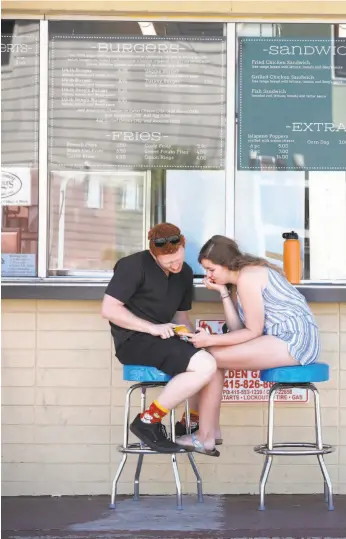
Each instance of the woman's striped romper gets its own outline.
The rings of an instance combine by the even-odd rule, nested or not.
[[[320,351],[320,346],[319,331],[311,311],[305,299],[299,291],[292,285],[278,272],[268,267],[268,283],[262,294],[264,305],[264,327],[263,334],[275,336],[283,341],[287,342],[290,355],[294,358],[302,365],[306,365],[313,362],[318,358]],[[239,297],[237,294],[238,306],[238,314],[245,325],[245,318]]]

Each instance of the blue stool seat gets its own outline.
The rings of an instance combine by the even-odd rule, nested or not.
[[[283,383],[292,384],[321,382],[329,380],[329,365],[322,363],[314,363],[304,366],[291,366],[262,370],[260,373],[260,380],[268,382]]]
[[[139,365],[123,365],[123,381],[140,382],[156,383],[166,382],[170,381],[171,377],[159,370],[154,367],[143,366]]]

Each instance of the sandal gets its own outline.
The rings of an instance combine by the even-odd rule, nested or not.
[[[177,421],[175,425],[175,433],[176,439],[181,437],[188,433],[186,427],[187,426],[179,421]],[[190,434],[197,432],[199,428],[199,424],[197,422],[196,426],[192,427],[190,430]],[[215,445],[222,445],[223,443],[223,439],[221,438],[216,438],[215,441]]]
[[[176,443],[188,449],[192,449],[196,452],[210,456],[216,457],[220,457],[220,453],[215,447],[210,450],[205,448],[202,442],[198,440],[197,436],[193,433],[192,435],[186,435],[181,437],[176,440]]]

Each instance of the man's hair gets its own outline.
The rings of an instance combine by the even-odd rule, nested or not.
[[[170,223],[159,223],[150,229],[148,233],[149,247],[151,252],[156,256],[162,255],[173,254],[177,252],[180,247],[185,247],[185,237],[181,233],[180,229],[176,226]],[[174,244],[168,242],[159,248],[155,245],[153,240],[160,238],[167,238],[171,236],[180,236],[180,241]]]

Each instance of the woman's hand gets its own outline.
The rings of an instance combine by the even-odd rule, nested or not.
[[[188,341],[192,343],[195,347],[196,348],[205,348],[212,345],[212,335],[209,334],[206,330],[202,328],[198,328],[195,334],[190,333],[185,335],[188,339]]]
[[[206,276],[203,281],[205,286],[209,289],[212,290],[214,290],[220,293],[221,294],[228,294],[229,292],[226,286],[224,285],[220,285],[213,282],[209,279]]]

